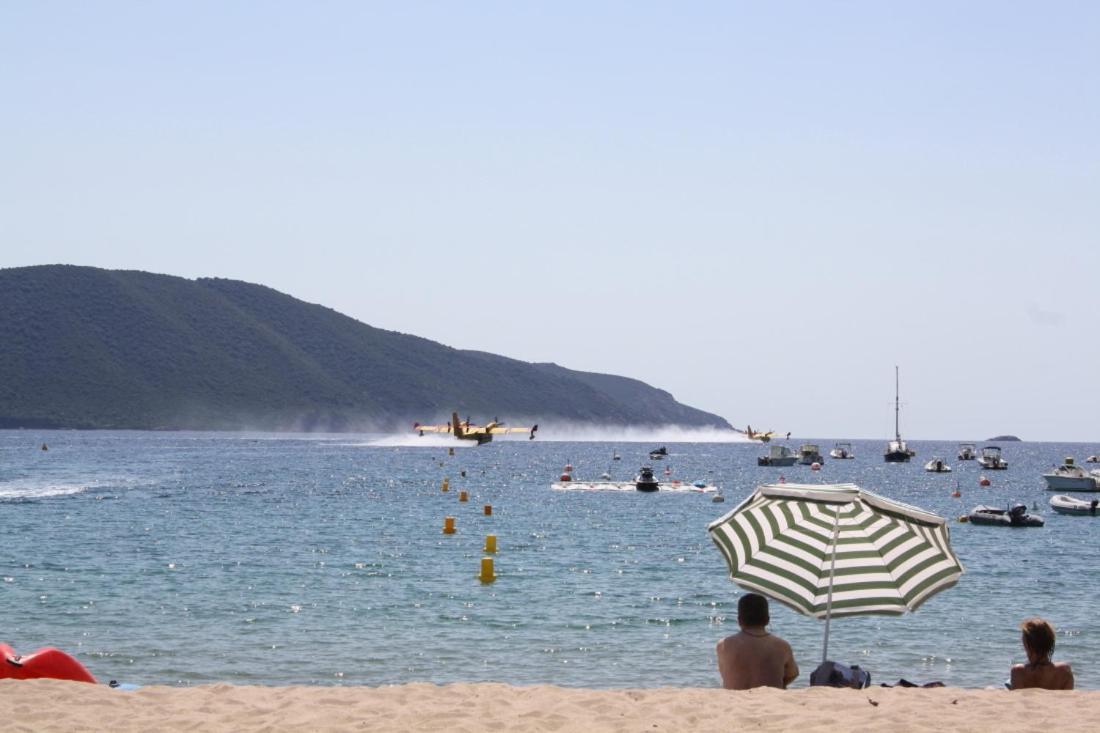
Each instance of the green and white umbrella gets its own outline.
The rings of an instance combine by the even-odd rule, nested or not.
[[[878,614],[898,615],[914,610],[933,595],[954,585],[964,570],[951,549],[946,521],[937,515],[875,495],[852,484],[822,485],[775,484],[761,486],[736,508],[708,526],[708,532],[728,562],[731,578],[744,588],[758,592],[812,617],[825,619],[825,657],[828,649],[829,618],[849,615]]]

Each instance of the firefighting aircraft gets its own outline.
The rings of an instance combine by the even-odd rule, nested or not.
[[[777,435],[774,431],[761,432],[757,432],[752,429],[750,424],[745,431],[745,435],[751,440],[757,440],[764,443],[770,442],[771,439]],[[788,439],[791,433],[787,433]]]
[[[475,440],[479,446],[492,441],[494,435],[513,433],[529,433],[529,439],[533,440],[538,429],[538,424],[531,427],[509,427],[495,419],[484,426],[471,424],[468,417],[465,422],[460,421],[457,412],[452,414],[452,419],[450,423],[439,425],[423,425],[419,423],[414,423],[412,428],[422,436],[426,433],[453,433],[456,438],[464,440]]]

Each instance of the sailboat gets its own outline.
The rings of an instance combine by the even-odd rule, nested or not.
[[[884,458],[885,462],[895,463],[908,462],[915,455],[915,451],[908,448],[906,444],[901,438],[899,424],[900,403],[899,398],[899,384],[898,367],[895,365],[895,439],[889,442],[884,452]]]

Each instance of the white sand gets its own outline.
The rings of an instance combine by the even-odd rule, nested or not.
[[[401,731],[795,731],[799,733],[875,731],[993,731],[1004,733],[1031,731],[1100,731],[1100,691],[1074,692],[873,688],[861,691],[816,688],[787,691],[764,689],[743,692],[690,688],[667,688],[643,690],[591,690],[541,686],[519,687],[500,684],[414,684],[380,687],[278,687],[211,685],[188,688],[154,686],[132,691],[113,690],[105,686],[47,680],[0,680],[0,701],[7,731],[328,731],[396,730]]]

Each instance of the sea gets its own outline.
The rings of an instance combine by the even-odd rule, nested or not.
[[[54,645],[78,657],[97,678],[141,685],[247,684],[369,685],[490,681],[597,688],[719,686],[714,648],[719,639],[736,632],[737,587],[705,529],[764,482],[851,483],[950,518],[951,542],[966,570],[959,583],[907,616],[834,619],[828,657],[869,670],[874,683],[938,681],[964,687],[1002,687],[1012,663],[1024,661],[1017,625],[1034,614],[1048,618],[1058,630],[1055,659],[1072,662],[1079,688],[1100,688],[1100,569],[1097,561],[1100,518],[1055,515],[1041,474],[1070,455],[1079,461],[1100,449],[1090,444],[1001,442],[1008,471],[984,471],[974,462],[955,461],[957,442],[910,441],[918,454],[910,464],[883,463],[884,440],[853,440],[854,460],[826,459],[821,469],[757,467],[761,444],[742,442],[666,442],[669,456],[652,464],[660,478],[717,485],[725,503],[707,493],[571,492],[550,489],[568,462],[577,479],[631,480],[657,442],[499,440],[480,448],[439,436],[315,435],[231,433],[0,430],[0,639],[23,653]],[[824,624],[773,603],[771,630],[790,641],[802,672],[794,686],[804,686],[822,657]],[[955,521],[976,505],[1019,502],[1046,518],[1045,527],[1021,529],[975,526]],[[494,583],[482,583],[478,576],[487,534],[497,537]],[[926,473],[922,465],[936,455],[955,467],[951,474]],[[443,534],[445,517],[454,517],[455,534]],[[837,439],[813,439],[826,452]]]

